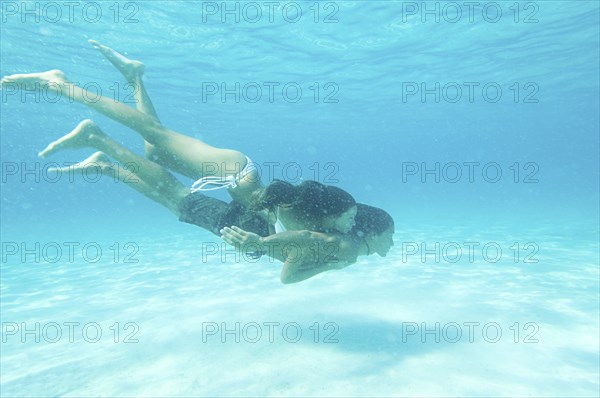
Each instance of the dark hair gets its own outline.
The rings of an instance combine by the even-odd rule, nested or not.
[[[355,219],[355,225],[351,231],[351,234],[360,237],[371,235],[379,235],[395,225],[393,219],[390,214],[380,208],[374,207],[359,203],[357,203],[357,213]]]
[[[276,206],[289,206],[298,218],[305,221],[314,222],[320,222],[325,216],[337,216],[345,212],[356,204],[354,198],[347,192],[339,188],[332,186],[328,186],[312,180],[304,181],[300,184],[296,186],[281,180],[275,180],[269,184],[259,196],[251,207],[255,210],[259,211],[264,209],[275,210]]]

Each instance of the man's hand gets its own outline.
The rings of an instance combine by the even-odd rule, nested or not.
[[[232,226],[231,228],[225,227],[220,230],[221,238],[227,243],[235,247],[236,251],[246,250],[255,250],[258,252],[263,252],[264,250],[262,239],[260,236],[254,233],[246,231],[236,226]]]

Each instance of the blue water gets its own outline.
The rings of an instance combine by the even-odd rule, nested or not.
[[[128,100],[124,79],[86,40],[94,39],[146,64],[145,83],[164,126],[218,146],[241,150],[263,167],[263,179],[313,179],[345,188],[359,201],[384,208],[396,219],[395,245],[387,257],[361,257],[355,265],[290,286],[279,283],[280,264],[264,258],[257,262],[231,254],[206,254],[223,242],[201,229],[178,222],[169,211],[112,179],[55,178],[46,168],[86,159],[94,149],[67,150],[40,161],[36,153],[89,117],[118,142],[141,154],[143,147],[139,135],[80,104],[2,90],[0,122],[2,253],[0,292],[2,332],[0,396],[599,396],[599,359],[599,7],[596,1],[482,2],[471,10],[460,2],[396,2],[392,1],[284,2],[273,9],[261,2],[205,2],[185,1],[76,2],[71,21],[66,2],[1,2],[0,75],[62,69],[71,80],[102,90],[103,95]],[[206,91],[224,84],[231,90],[240,85],[239,97]],[[254,102],[257,85],[263,94]],[[268,85],[276,88],[270,101]]]

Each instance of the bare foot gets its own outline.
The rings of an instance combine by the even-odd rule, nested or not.
[[[96,168],[95,172],[105,174],[108,172],[108,174],[114,175],[113,163],[111,163],[111,159],[104,153],[99,151],[100,152],[96,152],[86,159],[74,165],[58,168],[48,168],[48,172],[65,173],[71,173],[75,172],[79,174],[87,174],[90,168]]]
[[[60,150],[68,148],[81,148],[91,146],[93,139],[105,135],[101,131],[90,119],[86,119],[79,124],[73,131],[48,145],[49,146],[37,155],[43,158]]]
[[[142,76],[145,69],[145,65],[138,61],[129,59],[111,48],[105,46],[94,40],[87,40],[95,48],[101,52],[108,61],[120,71],[129,82],[132,82],[134,79]]]
[[[60,91],[60,87],[65,85],[67,82],[65,75],[61,70],[51,70],[46,72],[26,74],[17,74],[6,76],[0,80],[0,87],[7,87],[10,85],[18,85],[20,89],[35,90],[40,90],[48,88],[49,90],[56,91]]]

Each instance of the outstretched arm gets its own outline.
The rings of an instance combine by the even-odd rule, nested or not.
[[[354,262],[347,262],[339,261],[335,263],[319,263],[321,264],[300,263],[296,261],[285,261],[280,277],[281,282],[285,284],[297,283],[310,278],[320,273],[332,270],[345,268]]]
[[[348,237],[340,235],[326,234],[309,231],[288,231],[268,236],[264,238],[235,226],[231,228],[226,227],[221,230],[222,238],[238,250],[255,250],[284,262],[281,274],[281,282],[286,283],[295,283],[309,278],[319,273],[330,270],[343,268],[355,262],[358,253],[356,247]]]

